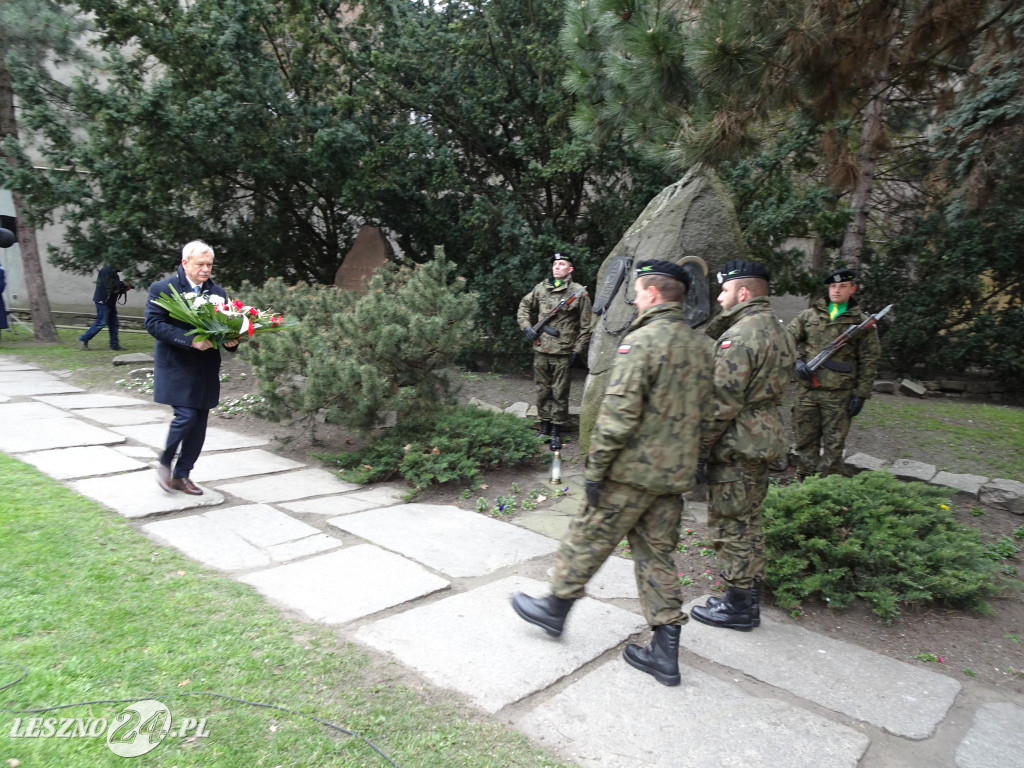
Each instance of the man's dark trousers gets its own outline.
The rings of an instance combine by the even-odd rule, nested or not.
[[[182,406],[173,406],[174,417],[170,426],[165,449],[160,459],[160,463],[169,467],[180,444],[181,450],[172,475],[178,478],[188,477],[198,458],[204,445],[210,409],[201,409]]]
[[[80,341],[87,343],[105,327],[109,325],[110,345],[112,349],[119,347],[119,323],[116,304],[112,305],[105,302],[95,302],[96,310],[96,319],[91,327],[80,337]]]

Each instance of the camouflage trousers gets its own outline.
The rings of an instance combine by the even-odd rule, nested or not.
[[[795,437],[795,451],[797,455],[797,475],[802,476],[817,474],[841,473],[844,445],[850,429],[851,421],[847,414],[847,408],[851,395],[851,390],[820,390],[806,389],[799,394],[792,410],[792,420]]]
[[[673,556],[679,537],[678,533],[683,504],[680,494],[658,495],[630,486],[606,480],[602,483],[599,506],[595,507],[585,503],[573,519],[557,553],[551,583],[552,594],[565,599],[582,598],[585,594],[585,586],[623,538],[628,538],[632,554],[636,581],[645,618],[650,626],[685,624],[689,618],[682,610],[682,595]]]
[[[728,587],[749,589],[765,577],[766,553],[761,506],[767,492],[769,476],[767,461],[749,461],[735,464],[710,464],[708,468],[708,534],[713,544],[723,582]]]
[[[541,353],[534,353],[534,381],[537,392],[537,406],[539,418],[561,426],[568,423],[569,396],[571,379],[568,355],[552,355]]]

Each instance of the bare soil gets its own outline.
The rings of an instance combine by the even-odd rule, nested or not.
[[[1019,586],[990,601],[992,615],[981,615],[940,607],[917,611],[905,610],[902,621],[886,627],[860,602],[840,613],[820,604],[806,604],[798,616],[775,611],[772,616],[913,664],[926,664],[931,669],[958,679],[967,690],[993,686],[1010,695],[1024,693],[1024,594]],[[357,447],[359,438],[334,425],[305,426],[266,422],[251,416],[219,414],[223,427],[237,431],[276,436],[276,452],[309,462],[311,451],[335,452]],[[551,460],[543,456],[523,465],[485,473],[477,490],[454,484],[427,489],[416,500],[475,510],[480,497],[491,501],[518,488],[524,497],[533,488],[545,488],[548,496],[552,487],[543,483]],[[930,435],[915,435],[912,430],[893,431],[884,427],[861,428],[856,420],[847,445],[848,453],[862,452],[891,461],[896,458],[915,459],[952,472],[962,471],[953,455]],[[459,400],[465,403],[474,397],[503,408],[517,402],[534,403],[534,388],[528,374],[461,373]],[[707,531],[695,521],[684,525],[685,551],[677,554],[677,564],[684,579],[684,598],[689,601],[713,591],[717,577],[713,557],[701,547]],[[1024,550],[1024,541],[1013,537],[1024,523],[1023,517],[1002,509],[955,501],[959,521],[978,530],[986,543],[1007,535]],[[244,361],[231,356],[225,361],[222,406],[254,390],[254,380]],[[578,473],[580,458],[575,434],[571,434],[561,453],[566,474]],[[586,371],[574,369],[570,403],[580,404]],[[94,368],[88,384],[102,386],[126,375],[123,367],[97,381]],[[875,395],[896,404],[918,402],[899,396]],[[928,653],[942,658],[941,663],[918,660],[914,655]],[[1023,569],[1022,554],[1004,562],[1017,570]],[[775,474],[784,482],[791,475],[792,468]],[[985,456],[986,446],[979,445],[973,459]],[[771,611],[771,596],[765,596],[762,603]]]

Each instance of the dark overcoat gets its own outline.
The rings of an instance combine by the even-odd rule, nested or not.
[[[3,297],[3,292],[5,288],[5,274],[4,269],[0,265],[0,329],[6,329],[10,326],[8,324],[7,313]]]
[[[170,295],[169,285],[182,294],[193,291],[180,265],[175,276],[150,285],[145,314],[145,329],[155,338],[154,363],[154,402],[200,409],[213,409],[219,402],[219,371],[221,363],[220,351],[215,348],[200,351],[191,347],[194,336],[185,336],[190,326],[172,318],[166,310],[151,301],[163,294]],[[227,298],[224,288],[209,280],[199,287],[200,291]]]

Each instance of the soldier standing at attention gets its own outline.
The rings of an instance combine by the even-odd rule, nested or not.
[[[537,390],[537,409],[541,424],[540,436],[550,438],[552,451],[561,450],[561,437],[569,417],[570,368],[585,351],[591,335],[591,303],[584,287],[572,281],[573,264],[569,256],[557,252],[552,258],[552,276],[539,284],[521,300],[518,308],[517,321],[527,339],[534,344],[534,380]],[[584,293],[556,313],[540,332],[532,327],[562,301],[574,297],[582,289]]]
[[[842,268],[827,277],[828,301],[820,299],[793,319],[788,327],[802,353],[794,367],[802,387],[792,411],[797,459],[797,479],[816,474],[840,473],[845,442],[852,418],[858,414],[871,394],[881,355],[877,329],[872,328],[839,349],[816,373],[818,387],[812,380],[814,376],[807,366],[806,359],[814,355],[851,325],[859,324],[868,318],[857,304],[855,272]]]
[[[635,303],[639,313],[621,341],[591,435],[585,474],[586,499],[558,548],[548,597],[537,599],[518,593],[511,602],[518,616],[558,637],[574,601],[585,596],[585,585],[623,538],[628,537],[645,618],[655,632],[649,647],[630,644],[624,650],[625,661],[667,685],[679,685],[678,648],[681,627],[687,620],[673,557],[683,505],[681,494],[694,486],[700,442],[701,423],[712,396],[711,345],[688,326],[682,305],[691,280],[685,269],[669,261],[648,260],[638,263]]]
[[[769,273],[762,264],[743,260],[729,261],[717,276],[722,289],[717,299],[723,311],[709,323],[708,335],[717,340],[714,357],[714,409],[702,436],[702,456],[706,456],[706,478],[708,485],[708,527],[726,590],[724,598],[711,597],[705,606],[694,607],[690,612],[695,620],[708,625],[747,631],[760,624],[758,589],[765,572],[766,557],[761,504],[767,493],[770,462],[784,455],[787,448],[785,430],[778,408],[790,383],[790,372],[796,356],[794,341],[773,313],[768,300]]]

